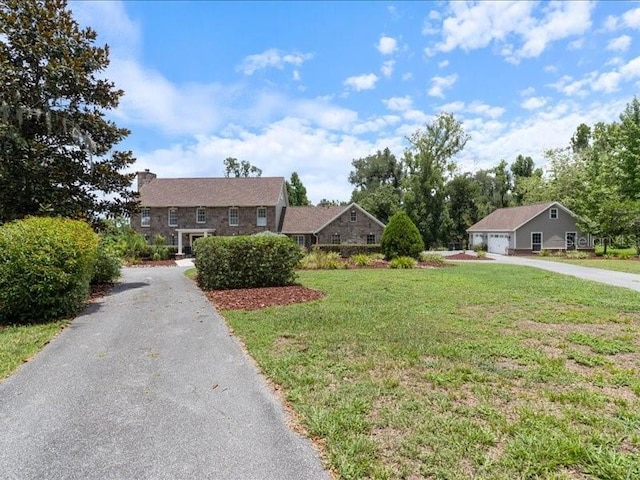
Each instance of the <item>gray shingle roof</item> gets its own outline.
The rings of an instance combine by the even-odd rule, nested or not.
[[[309,234],[316,233],[323,226],[344,211],[348,207],[344,206],[291,206],[286,209],[284,221],[282,229],[282,233],[287,234]]]
[[[556,202],[547,202],[517,207],[505,208],[496,210],[469,228],[467,232],[498,231],[513,231],[522,225],[548,209],[550,207],[555,204],[560,205]]]
[[[284,177],[250,177],[246,178],[155,178],[140,188],[140,205],[144,207],[177,207],[200,206],[221,207],[238,206],[269,206],[277,204],[284,185]]]

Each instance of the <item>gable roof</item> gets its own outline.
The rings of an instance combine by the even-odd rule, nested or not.
[[[384,228],[385,225],[356,203],[351,203],[350,205],[344,206],[293,206],[287,207],[284,217],[283,227],[280,233],[287,234],[315,234],[319,232],[345,212],[355,208]]]
[[[507,231],[511,232],[516,230],[551,207],[559,207],[576,218],[576,215],[558,202],[546,202],[536,204],[507,208],[503,208],[496,210],[469,228],[468,227],[467,232],[498,231]]]
[[[247,177],[245,178],[156,178],[143,185],[140,189],[140,205],[144,207],[190,207],[197,206],[220,207],[270,206],[277,204],[284,187],[284,177]]]

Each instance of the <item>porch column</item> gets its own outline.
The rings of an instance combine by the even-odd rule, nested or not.
[[[178,254],[181,255],[183,254],[182,234],[182,232],[178,230]]]

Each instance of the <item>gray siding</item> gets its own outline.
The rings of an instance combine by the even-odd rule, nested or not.
[[[559,207],[550,207],[558,209],[558,218],[554,219],[549,218],[549,208],[528,222],[516,231],[516,250],[531,250],[531,234],[534,232],[542,232],[542,249],[566,249],[565,236],[565,232],[577,232],[577,249],[584,249],[592,248],[590,237],[578,231],[574,217]]]

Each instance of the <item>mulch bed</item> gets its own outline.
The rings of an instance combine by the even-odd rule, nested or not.
[[[475,255],[472,255],[464,253],[457,253],[459,254],[447,255],[445,258],[448,260],[494,260],[494,259],[487,257],[479,257]]]
[[[277,306],[307,302],[320,299],[326,295],[323,292],[296,285],[292,286],[240,289],[208,291],[204,292],[207,297],[215,306],[219,310],[255,310],[273,306]]]
[[[174,260],[143,260],[139,263],[126,265],[129,267],[176,267],[177,265]]]
[[[90,292],[88,300],[89,303],[93,303],[103,297],[111,293],[112,289],[115,287],[116,283],[103,283],[105,284],[90,285]]]

